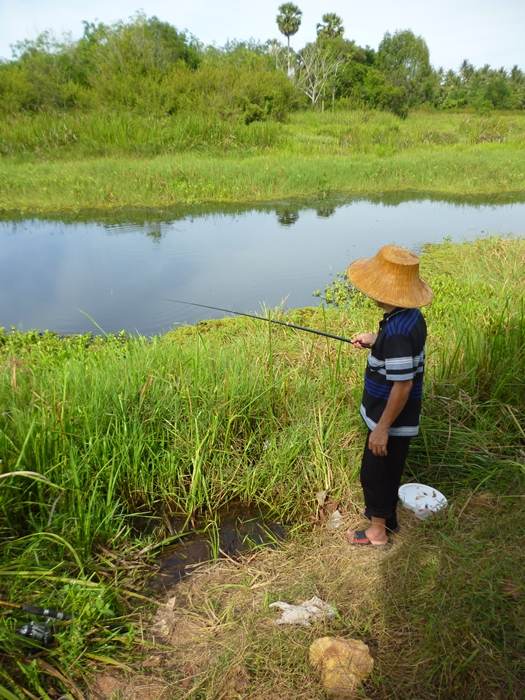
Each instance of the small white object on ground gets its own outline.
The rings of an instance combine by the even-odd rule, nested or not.
[[[333,530],[337,529],[344,524],[344,519],[342,515],[337,508],[329,517],[326,524],[328,529]]]
[[[444,508],[448,505],[447,499],[441,492],[434,488],[423,484],[413,483],[409,483],[401,486],[398,493],[400,499],[404,506],[415,514],[417,518],[424,519]]]
[[[317,502],[320,507],[323,507],[327,499],[328,491],[326,490],[322,490],[317,492],[316,493],[316,498]]]
[[[270,608],[276,608],[282,611],[281,616],[276,622],[276,624],[295,624],[305,626],[309,626],[311,621],[334,617],[336,613],[335,608],[326,603],[316,596],[299,604],[291,604],[281,601],[277,601],[269,605]]]

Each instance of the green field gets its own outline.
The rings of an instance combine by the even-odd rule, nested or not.
[[[288,123],[258,122],[248,125],[199,116],[164,118],[122,114],[64,113],[9,117],[0,122],[0,212],[5,216],[17,212],[39,213],[114,210],[125,207],[165,207],[193,203],[260,202],[287,198],[326,197],[331,194],[364,195],[412,191],[446,195],[505,195],[522,199],[525,192],[525,115],[518,113],[477,114],[432,112],[411,113],[405,121],[388,113],[360,111],[324,113],[305,112],[292,114]]]
[[[316,507],[315,492],[326,488],[359,523],[360,490],[356,481],[364,433],[358,413],[365,354],[336,343],[244,320],[207,321],[155,338],[99,338],[10,333],[0,335],[0,455],[0,592],[8,603],[32,602],[67,609],[76,619],[61,626],[56,647],[30,661],[14,631],[17,612],[0,604],[0,697],[53,697],[52,686],[74,695],[75,684],[87,683],[95,668],[136,665],[143,651],[139,615],[147,567],[170,533],[161,514],[176,513],[204,518],[212,538],[218,509],[230,502],[256,503],[292,525],[292,540],[283,550],[259,555],[260,579],[234,566],[215,599],[211,588],[192,596],[196,616],[213,615],[210,662],[189,681],[182,666],[171,667],[163,676],[173,687],[170,697],[215,698],[235,664],[242,663],[250,677],[250,698],[279,697],[319,698],[320,689],[304,661],[316,629],[287,637],[266,623],[270,600],[322,594],[339,608],[335,631],[375,641],[376,667],[366,692],[374,698],[487,697],[519,698],[523,689],[523,552],[518,535],[525,525],[523,456],[525,384],[519,371],[525,359],[525,319],[521,288],[525,272],[525,241],[488,238],[471,244],[429,246],[422,259],[423,272],[436,294],[427,312],[429,356],[422,433],[412,448],[406,479],[431,483],[446,493],[452,503],[444,515],[419,527],[409,526],[403,540],[383,557],[370,553],[373,570],[351,559],[342,537],[323,544],[309,526]],[[358,294],[338,308],[296,310],[289,319],[346,335],[375,327],[379,311]],[[140,534],[134,525],[136,514],[156,513],[161,518],[152,532]],[[264,596],[254,605],[252,581],[265,581]],[[143,671],[159,678],[163,671]]]

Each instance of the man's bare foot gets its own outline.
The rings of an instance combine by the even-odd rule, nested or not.
[[[388,544],[388,537],[385,528],[375,527],[372,525],[364,531],[354,530],[348,529],[345,534],[347,539],[351,544],[360,545],[365,545],[380,546]]]

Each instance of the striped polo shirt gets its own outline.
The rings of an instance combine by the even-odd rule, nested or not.
[[[365,381],[360,413],[369,429],[373,430],[379,421],[384,410],[394,381],[413,380],[413,384],[407,403],[388,431],[390,436],[417,436],[419,429],[419,419],[421,410],[426,337],[427,333],[425,320],[419,309],[398,308],[385,314],[379,325],[378,335],[369,355],[365,375]]]

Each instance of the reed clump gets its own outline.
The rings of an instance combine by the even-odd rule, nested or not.
[[[146,563],[143,553],[173,535],[163,523],[168,513],[186,516],[188,528],[194,515],[212,518],[221,507],[234,500],[262,506],[289,523],[306,524],[315,510],[315,491],[328,490],[341,501],[353,504],[364,431],[357,413],[365,356],[345,346],[249,320],[226,319],[185,328],[154,338],[117,336],[60,338],[52,334],[4,332],[0,335],[0,455],[0,591],[12,603],[30,601],[72,611],[76,622],[65,624],[45,664],[26,663],[10,609],[0,607],[1,685],[6,698],[26,687],[34,694],[54,684],[69,693],[67,683],[83,677],[88,664],[125,659],[133,643],[130,591]],[[521,297],[525,266],[524,240],[487,239],[464,245],[448,243],[428,247],[423,258],[424,274],[436,291],[436,300],[428,310],[429,354],[422,436],[414,443],[407,477],[433,483],[453,500],[482,491],[501,499],[518,493],[523,484],[523,383],[525,316]],[[336,308],[295,310],[288,315],[289,320],[347,335],[377,325],[378,309],[354,294]],[[137,515],[155,516],[156,527],[147,534],[137,529]],[[488,530],[475,526],[476,536],[491,545]],[[465,565],[475,560],[475,548],[466,545]],[[461,524],[452,517],[444,540]],[[489,638],[496,649],[503,643],[498,633]],[[468,600],[476,612],[483,601]],[[48,670],[60,668],[65,680]]]

